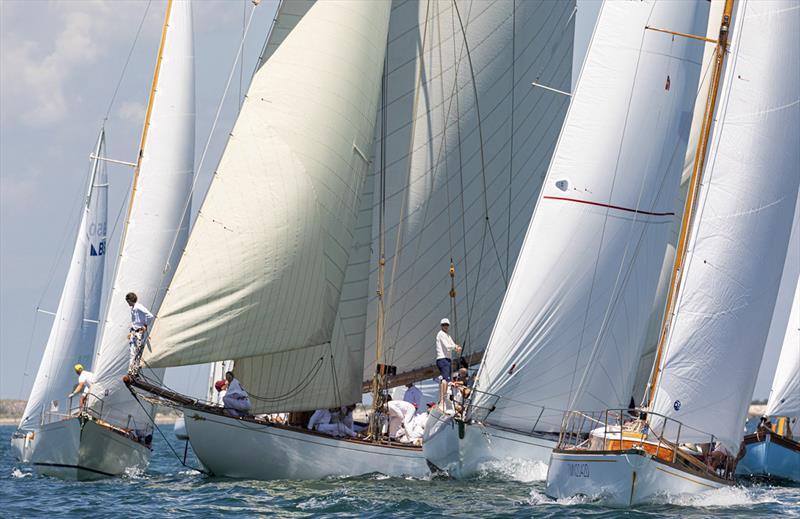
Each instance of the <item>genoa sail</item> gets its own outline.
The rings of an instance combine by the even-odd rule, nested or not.
[[[713,124],[705,170],[688,243],[684,272],[676,295],[674,316],[666,337],[652,410],[682,423],[681,442],[705,442],[711,434],[731,451],[736,452],[761,359],[783,269],[798,191],[797,165],[800,161],[800,98],[800,48],[794,28],[800,23],[800,6],[795,2],[778,0],[765,2],[744,0],[735,4],[730,41],[730,57],[723,72],[718,107]],[[664,421],[655,415],[650,421],[655,432],[664,428]]]
[[[361,205],[369,170],[391,3],[387,2],[330,1],[313,3],[254,74],[248,93],[151,334],[152,349],[145,352],[144,360],[149,366],[162,367],[234,359],[238,372],[245,373],[253,399],[269,411],[280,398],[282,410],[339,405],[346,395],[354,401],[360,393],[363,341],[357,344],[337,339],[351,311],[341,306],[351,280],[364,292],[355,306],[366,304],[366,283],[358,280],[369,259],[355,260],[368,249],[368,241],[357,238]],[[339,371],[354,369],[358,377]]]
[[[692,34],[705,33],[708,11],[704,1],[684,4],[651,1],[632,4],[609,2],[603,5],[548,173],[478,375],[472,415],[487,422],[523,431],[558,432],[564,409],[591,410],[628,405],[666,248],[689,134],[704,45],[687,39],[676,39],[644,28],[649,25]]]
[[[156,315],[188,235],[191,187],[194,173],[195,116],[194,67],[191,4],[189,0],[173,0],[168,4],[166,21],[143,134],[139,160],[111,291],[102,325],[102,332],[93,367],[97,379],[92,391],[94,397],[89,399],[89,407],[102,414],[103,419],[114,424],[142,429],[150,423],[145,413],[123,384],[122,377],[127,373],[129,361],[128,335],[130,324],[130,309],[125,300],[125,293],[136,292],[140,301]],[[163,379],[163,371],[148,372],[149,377]]]
[[[70,412],[69,404],[65,399],[78,382],[73,369],[74,364],[90,365],[96,337],[102,291],[106,245],[108,184],[105,164],[96,158],[103,156],[105,137],[101,130],[95,150],[89,177],[89,184],[68,271],[45,349],[19,428],[25,430],[37,429],[47,413],[64,415]]]

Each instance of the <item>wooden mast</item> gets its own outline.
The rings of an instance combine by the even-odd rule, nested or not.
[[[672,322],[673,313],[678,294],[678,288],[681,281],[687,249],[689,230],[692,224],[697,200],[697,194],[703,173],[708,146],[710,131],[716,106],[717,96],[726,53],[733,6],[733,0],[725,0],[719,35],[716,45],[708,98],[706,102],[699,141],[683,215],[676,254],[676,258],[671,277],[659,342],[654,363],[653,372],[647,390],[647,407],[652,405],[658,380],[665,341]]]

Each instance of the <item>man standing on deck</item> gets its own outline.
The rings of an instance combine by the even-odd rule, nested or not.
[[[445,398],[447,391],[448,383],[450,382],[452,373],[451,356],[453,351],[461,352],[461,347],[455,343],[448,333],[450,323],[448,318],[443,318],[440,322],[441,330],[437,333],[436,340],[436,365],[440,372],[442,380],[440,382],[440,392],[439,405],[444,410]]]
[[[130,353],[129,366],[129,372],[135,373],[137,369],[137,365],[142,353],[144,336],[147,331],[149,324],[154,317],[152,313],[138,301],[138,297],[135,293],[131,292],[125,296],[126,301],[131,308],[131,323],[128,336]]]
[[[74,367],[75,372],[79,375],[78,383],[73,391],[68,396],[70,399],[79,393],[81,393],[80,402],[80,411],[83,411],[86,398],[91,388],[91,386],[94,382],[95,378],[93,373],[86,370],[84,368],[81,364],[76,364]],[[67,411],[71,413],[71,410]]]

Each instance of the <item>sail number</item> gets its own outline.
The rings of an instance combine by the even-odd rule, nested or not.
[[[88,232],[89,236],[102,236],[102,237],[106,236],[106,223],[102,222],[100,223],[92,223],[89,225]]]
[[[569,463],[568,466],[569,475],[572,477],[583,477],[588,478],[590,475],[589,467],[588,463]]]

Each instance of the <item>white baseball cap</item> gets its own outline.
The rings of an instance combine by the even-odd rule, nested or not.
[[[450,323],[449,319],[445,318],[444,318],[440,320],[440,325],[445,325],[445,324],[449,325]]]

